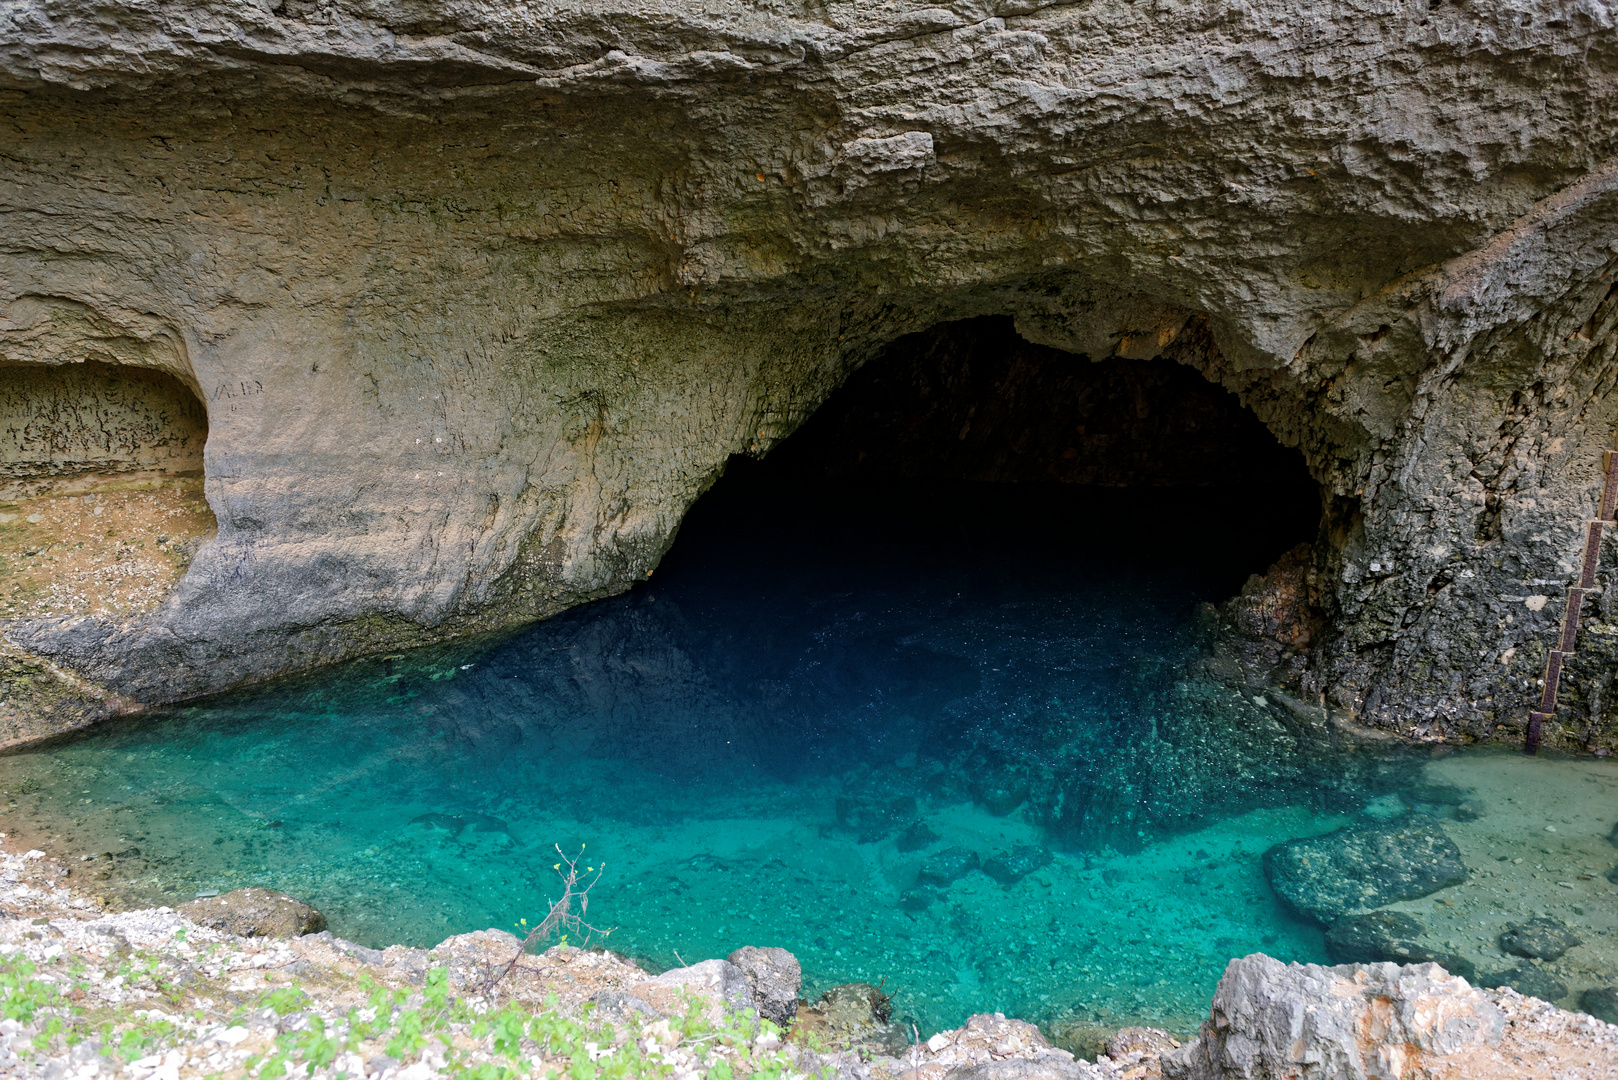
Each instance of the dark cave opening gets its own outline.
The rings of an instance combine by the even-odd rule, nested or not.
[[[1274,722],[1222,676],[1206,677],[1214,609],[1291,552],[1294,565],[1321,528],[1321,495],[1296,450],[1285,447],[1231,394],[1171,360],[1090,360],[1020,339],[1006,318],[945,324],[901,340],[854,374],[802,428],[762,461],[739,459],[692,510],[644,601],[672,600],[687,655],[750,715],[773,717],[746,735],[754,760],[784,779],[807,774],[836,775],[853,792],[889,784],[855,775],[891,763],[932,760],[958,796],[985,806],[1019,806],[1063,844],[1128,847],[1226,811],[1302,798],[1332,800],[1301,742],[1278,747]]]
[[[957,545],[963,553],[1004,546],[1023,555],[1148,565],[1169,563],[1200,578],[1208,601],[1222,600],[1298,545],[1313,543],[1321,526],[1321,492],[1296,449],[1284,446],[1234,395],[1173,360],[1090,359],[1023,340],[1009,318],[989,317],[944,324],[901,339],[853,374],[803,426],[762,460],[733,457],[725,475],[693,508],[661,573],[676,572],[693,549],[770,529],[818,543],[849,543],[832,535],[853,530],[870,542],[910,548],[918,558]]]

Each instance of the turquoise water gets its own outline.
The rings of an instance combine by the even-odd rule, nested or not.
[[[1028,487],[785,488],[747,472],[702,503],[651,583],[498,640],[368,661],[98,729],[82,738],[0,760],[10,826],[65,855],[89,854],[74,880],[132,903],[170,903],[250,884],[277,888],[321,907],[336,933],[368,945],[433,944],[451,934],[537,918],[555,893],[556,844],[604,870],[588,912],[611,946],[656,967],[723,955],[744,944],[786,946],[802,959],[809,995],[844,981],[881,982],[926,1034],[988,1009],[1049,1023],[1146,1021],[1194,1029],[1226,959],[1258,950],[1286,959],[1325,961],[1320,930],[1286,915],[1265,885],[1259,857],[1271,843],[1340,826],[1374,797],[1414,783],[1428,758],[1334,745],[1292,723],[1273,705],[1202,680],[1198,603],[1227,596],[1289,544],[1312,508],[1244,506],[1169,491],[1141,495]],[[1032,871],[1014,879],[974,870],[952,883],[917,887],[922,860],[952,846],[985,860],[1016,851]]]

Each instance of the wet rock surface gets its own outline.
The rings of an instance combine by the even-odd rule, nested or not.
[[[982,869],[991,878],[1002,885],[1010,886],[1029,874],[1050,864],[1052,860],[1051,852],[1042,847],[1031,845],[1020,845],[992,857],[983,864]]]
[[[1535,959],[1554,961],[1583,942],[1567,926],[1553,918],[1541,916],[1513,926],[1499,936],[1499,944],[1502,951],[1514,955]]]
[[[1390,911],[1375,911],[1366,914],[1339,918],[1328,927],[1324,938],[1328,953],[1337,963],[1365,963],[1388,962],[1403,964],[1437,963],[1452,974],[1470,979],[1475,973],[1475,965],[1463,957],[1438,951],[1419,940],[1426,932],[1425,925],[1405,913]]]
[[[794,954],[783,948],[746,946],[731,953],[727,960],[743,972],[751,992],[754,1004],[761,1016],[783,1027],[790,1023],[797,1011],[798,996],[802,980],[801,966]]]
[[[922,863],[918,871],[917,881],[919,886],[933,886],[946,887],[980,867],[980,859],[977,853],[964,847],[952,846],[928,856]]]
[[[875,842],[893,834],[915,819],[917,810],[915,797],[906,795],[844,795],[837,798],[835,806],[837,820],[840,825],[853,832],[862,843]]]
[[[1477,984],[1490,989],[1509,988],[1520,994],[1550,1002],[1559,1002],[1569,995],[1569,987],[1549,971],[1530,963],[1522,963],[1502,971],[1478,975]]]
[[[1579,1006],[1582,1011],[1609,1024],[1618,1025],[1618,986],[1589,988],[1580,995]]]
[[[840,985],[829,990],[816,1002],[799,1006],[794,1031],[799,1040],[822,1043],[840,1050],[895,1056],[903,1054],[911,1044],[911,1033],[903,1025],[893,1022],[891,1001],[880,989],[863,982]]]
[[[1264,854],[1265,874],[1275,892],[1298,912],[1327,926],[1345,914],[1373,909],[1392,902],[1419,898],[1468,880],[1468,872],[1455,845],[1435,819],[1412,817],[1372,826],[1351,826],[1323,836],[1292,840],[1272,848]]]
[[[309,905],[268,889],[248,888],[196,900],[180,905],[179,912],[193,921],[220,931],[243,937],[288,938],[317,933],[326,930],[326,919],[321,913]]]

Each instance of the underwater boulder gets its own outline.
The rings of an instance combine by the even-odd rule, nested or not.
[[[982,868],[987,875],[1002,885],[1010,886],[1029,874],[1051,863],[1053,855],[1045,848],[1032,845],[1019,845],[988,860]]]
[[[269,889],[245,888],[210,897],[197,899],[181,905],[176,910],[196,924],[242,937],[288,938],[317,933],[326,929],[326,917],[311,906]]]
[[[1501,972],[1481,975],[1477,979],[1477,985],[1493,989],[1508,987],[1523,995],[1554,1003],[1566,997],[1570,989],[1549,973],[1532,964],[1523,963]]]
[[[899,851],[905,853],[913,852],[921,849],[940,839],[939,835],[922,820],[918,819],[907,828],[897,839],[897,846]]]
[[[1553,961],[1560,958],[1570,949],[1583,943],[1564,924],[1554,918],[1539,916],[1521,924],[1512,924],[1499,937],[1500,948],[1506,953],[1529,958]]]
[[[727,960],[743,972],[752,994],[754,1004],[761,1016],[783,1027],[790,1023],[796,1014],[802,979],[801,965],[793,953],[783,948],[746,946],[732,952]]]
[[[917,912],[924,911],[943,898],[943,894],[936,889],[925,886],[920,886],[902,892],[899,898],[899,907],[903,910],[910,912]]]
[[[1413,801],[1425,803],[1457,806],[1463,804],[1471,794],[1470,790],[1439,781],[1424,780],[1419,782],[1412,788],[1410,795]]]
[[[794,1027],[795,1037],[806,1042],[817,1040],[829,1047],[892,1056],[904,1054],[910,1047],[909,1029],[892,1021],[891,999],[877,987],[860,982],[832,987],[816,1002],[799,1009]]]
[[[420,826],[428,832],[442,832],[452,838],[458,835],[466,827],[466,820],[460,817],[436,812],[428,812],[411,819],[410,824]]]
[[[839,795],[834,806],[838,823],[853,831],[861,843],[869,843],[885,838],[915,819],[917,814],[916,802],[913,796],[879,796]]]
[[[1582,1011],[1607,1023],[1618,1025],[1618,987],[1595,987],[1584,990],[1579,999],[1579,1006]]]
[[[1420,943],[1419,938],[1427,930],[1423,924],[1407,914],[1391,911],[1374,911],[1363,915],[1344,916],[1332,923],[1325,933],[1326,952],[1339,964],[1389,962],[1403,964],[1437,963],[1452,974],[1471,979],[1475,974],[1475,965],[1459,955],[1439,953]]]
[[[1325,835],[1288,841],[1270,848],[1262,858],[1266,876],[1274,892],[1298,913],[1328,926],[1343,915],[1377,909],[1394,902],[1419,898],[1465,881],[1470,877],[1457,848],[1435,819],[1417,816],[1379,824],[1350,826]]]
[[[1030,781],[1022,772],[1008,766],[1003,766],[991,770],[977,777],[972,786],[975,799],[995,816],[1007,816],[1027,800],[1031,789]]]
[[[980,860],[976,852],[957,846],[952,846],[935,853],[922,862],[917,879],[918,884],[947,886],[979,868]]]

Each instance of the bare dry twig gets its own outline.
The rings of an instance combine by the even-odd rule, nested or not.
[[[600,928],[586,922],[590,891],[599,881],[605,869],[605,862],[593,867],[587,866],[584,875],[594,874],[586,884],[580,885],[581,874],[576,863],[583,858],[584,844],[578,854],[570,858],[563,853],[559,845],[554,845],[561,861],[553,867],[561,880],[563,888],[562,895],[552,903],[546,917],[527,932],[511,961],[487,973],[481,989],[490,994],[514,969],[533,944],[546,939],[560,930],[564,943],[569,935],[581,935],[586,945],[594,934],[606,938],[613,930]]]

